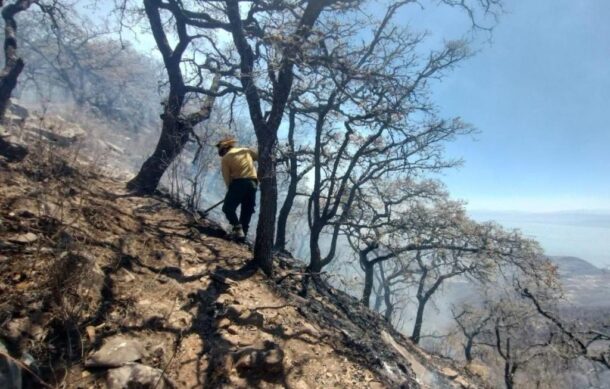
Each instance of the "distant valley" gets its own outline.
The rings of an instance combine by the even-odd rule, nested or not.
[[[605,307],[610,307],[610,271],[599,268],[580,258],[568,256],[550,256],[549,259],[558,266],[558,272],[564,288],[565,296],[569,304],[573,304],[580,308]]]
[[[581,258],[570,256],[547,256],[556,265],[563,289],[564,297],[562,310],[577,315],[587,312],[587,317],[597,317],[599,312],[610,312],[610,271],[601,269]],[[447,325],[454,322],[451,316],[451,307],[466,302],[472,304],[480,302],[482,297],[475,285],[464,279],[455,279],[447,282],[443,289],[443,293],[435,301],[433,307],[425,312],[429,332],[446,331]],[[409,332],[412,324],[408,319],[405,324],[405,329]]]

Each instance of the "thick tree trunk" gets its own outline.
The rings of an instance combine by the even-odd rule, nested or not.
[[[10,99],[13,91],[16,86],[18,78],[20,74],[24,67],[24,62],[19,58],[16,62],[7,72],[3,72],[0,75],[0,123],[4,123],[5,119],[6,112],[10,104]]]
[[[273,267],[273,259],[272,252],[275,229],[277,206],[277,187],[276,170],[275,151],[277,144],[277,138],[274,131],[266,136],[259,136],[259,150],[258,171],[261,193],[261,201],[260,214],[257,227],[257,232],[254,251],[254,261],[258,266],[266,275],[271,276]]]
[[[393,322],[392,321],[393,313],[394,309],[394,305],[391,301],[391,291],[390,287],[386,285],[384,288],[384,299],[386,307],[384,315],[385,320],[389,323]]]
[[[506,389],[513,389],[514,384],[513,380],[513,376],[511,372],[511,365],[509,360],[505,360],[504,375],[504,379],[506,387]]]
[[[2,11],[2,15],[5,25],[4,29],[5,37],[4,43],[5,65],[0,74],[0,122],[4,122],[6,111],[10,104],[10,99],[13,91],[16,86],[18,78],[24,67],[24,61],[17,55],[17,42],[16,38],[17,28],[17,24],[14,16],[23,11],[27,10],[34,1],[32,0],[20,0],[15,3],[7,5]]]
[[[136,176],[127,185],[128,189],[141,194],[150,194],[155,191],[166,169],[182,150],[189,137],[188,129],[180,123],[180,115],[186,94],[186,90],[180,66],[181,57],[185,47],[183,42],[180,50],[172,50],[165,34],[159,8],[159,3],[154,0],[144,0],[145,11],[149,21],[153,35],[163,59],[168,76],[170,88],[162,117],[162,132],[154,152],[145,162]]]
[[[415,344],[419,343],[421,335],[421,330],[423,321],[423,317],[426,303],[427,303],[427,298],[418,298],[418,306],[414,326],[412,334],[411,339]]]
[[[468,363],[472,362],[473,360],[472,350],[473,346],[474,337],[469,337],[467,340],[467,342],[464,350],[465,352],[465,357]]]
[[[370,299],[373,287],[374,265],[370,264],[367,262],[363,263],[361,259],[361,261],[365,274],[364,289],[363,291],[362,302],[366,307],[370,307]]]
[[[387,322],[390,323],[392,322],[394,307],[393,303],[392,305],[391,303],[388,307],[387,305],[384,315],[384,317]]]
[[[127,188],[141,194],[150,194],[155,191],[165,171],[182,151],[189,139],[194,126],[210,117],[215,98],[212,94],[207,97],[200,110],[185,117],[180,116],[185,97],[185,91],[181,76],[175,76],[177,87],[171,88],[169,101],[162,116],[163,124],[160,138],[153,154],[143,164],[138,174],[127,184]],[[214,93],[218,91],[220,78],[217,74],[212,81],[210,90]],[[178,71],[173,68],[173,72]]]
[[[235,0],[227,0],[225,9],[230,24],[230,28],[234,43],[240,57],[240,78],[259,145],[259,176],[261,191],[261,206],[254,252],[254,261],[267,275],[271,275],[273,267],[272,258],[272,251],[274,239],[277,205],[277,185],[275,153],[277,144],[277,134],[292,87],[293,79],[294,58],[292,50],[298,47],[284,49],[283,56],[273,89],[271,108],[268,115],[263,115],[260,95],[255,82],[254,67],[254,53],[245,33],[240,14],[239,2]],[[299,27],[292,37],[294,43],[299,44],[307,39],[313,25],[327,3],[321,0],[308,2],[300,21]]]
[[[321,272],[323,265],[322,263],[321,252],[319,245],[319,240],[321,232],[321,228],[314,224],[311,229],[310,238],[310,263],[308,267],[308,270],[313,273],[317,273]]]
[[[152,155],[145,161],[136,177],[127,183],[127,188],[141,194],[150,194],[154,192],[158,186],[161,179],[167,168],[182,151],[189,138],[189,133],[174,120],[164,120],[161,135],[158,143]]]
[[[136,177],[129,181],[127,185],[128,189],[141,194],[152,194],[156,189],[161,179],[167,168],[180,153],[184,147],[189,138],[189,132],[178,120],[184,100],[184,93],[183,89],[178,91],[170,91],[170,96],[163,115],[162,116],[163,122],[161,134],[156,147],[152,155],[145,161]]]

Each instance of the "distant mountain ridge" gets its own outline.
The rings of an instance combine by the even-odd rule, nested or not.
[[[548,256],[547,258],[558,266],[558,272],[563,284],[565,295],[568,301],[576,306],[589,308],[610,307],[610,271],[596,267],[587,261],[580,258],[569,256]]]
[[[568,277],[590,275],[600,275],[606,273],[606,271],[597,267],[594,265],[580,258],[571,256],[548,256],[547,258],[552,262],[558,266],[558,270],[561,277]]]

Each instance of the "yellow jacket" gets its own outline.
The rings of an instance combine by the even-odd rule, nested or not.
[[[229,186],[234,179],[246,178],[257,179],[257,171],[254,165],[254,161],[258,160],[258,155],[256,151],[246,148],[241,148],[233,147],[221,158],[221,165],[223,177],[226,185]]]

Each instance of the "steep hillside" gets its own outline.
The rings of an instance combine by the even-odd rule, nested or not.
[[[101,167],[83,161],[72,147],[62,148],[47,139],[30,144],[28,149],[15,145],[24,139],[16,132],[2,138],[0,153],[0,383],[17,387],[113,388],[286,387],[290,388],[481,387],[447,362],[422,352],[383,320],[350,297],[320,282],[306,299],[298,296],[303,269],[299,262],[290,258],[277,258],[277,272],[272,280],[258,273],[228,278],[251,257],[248,247],[225,240],[223,231],[212,222],[195,218],[162,197],[135,197],[124,191],[124,181],[101,173]]]

